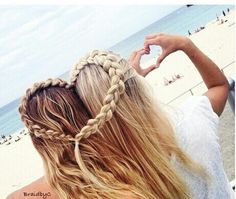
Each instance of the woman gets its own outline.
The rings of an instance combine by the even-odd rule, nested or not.
[[[186,37],[158,34],[147,36],[143,49],[134,53],[129,60],[129,64],[118,56],[110,52],[94,51],[79,61],[72,72],[71,85],[61,80],[51,80],[37,84],[27,91],[20,107],[22,119],[29,130],[33,143],[43,159],[46,173],[43,178],[9,196],[9,198],[23,198],[22,193],[28,190],[42,190],[42,192],[50,192],[52,198],[147,198],[175,199],[180,198],[230,198],[230,192],[227,179],[224,173],[218,149],[215,144],[216,140],[213,133],[214,128],[213,124],[218,118],[215,113],[220,115],[226,102],[228,91],[228,84],[226,79],[215,64],[208,58]],[[196,66],[208,88],[205,96],[188,102],[181,108],[186,117],[179,123],[176,134],[167,117],[155,103],[147,90],[144,80],[138,74],[144,76],[154,69],[153,65],[143,71],[139,65],[140,59],[143,54],[150,52],[149,45],[160,45],[164,51],[157,61],[158,66],[164,58],[176,50],[183,50]],[[200,138],[208,137],[209,139],[199,141],[188,147],[189,136],[198,136],[198,132]],[[205,129],[200,128],[202,124],[203,122]],[[201,116],[204,121],[199,122]],[[136,73],[130,65],[136,69]],[[200,152],[196,151],[197,146]],[[212,154],[209,149],[213,149]]]

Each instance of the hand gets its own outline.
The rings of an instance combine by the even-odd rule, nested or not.
[[[170,54],[178,50],[183,50],[188,42],[191,40],[184,36],[172,35],[160,33],[158,34],[147,35],[145,39],[144,48],[146,52],[150,52],[150,46],[153,45],[157,45],[161,47],[162,49],[162,53],[157,60],[157,66],[159,66],[162,61]]]
[[[140,63],[141,57],[145,54],[149,54],[149,51],[148,51],[144,49],[139,49],[141,50],[135,51],[133,52],[130,57],[128,61],[129,64],[135,69],[137,73],[144,77],[150,72],[156,68],[156,66],[154,65],[152,65],[147,68],[143,69],[140,67]]]

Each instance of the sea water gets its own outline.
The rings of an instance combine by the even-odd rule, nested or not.
[[[187,35],[189,30],[192,34],[197,29],[202,26],[204,26],[212,20],[216,20],[216,16],[221,16],[223,10],[227,15],[227,7],[231,10],[234,9],[234,5],[195,5],[190,7],[184,6],[178,9],[163,18],[148,26],[136,33],[122,41],[109,48],[111,50],[119,54],[123,57],[128,58],[131,53],[136,49],[142,48],[143,44],[145,35],[161,32],[176,34]],[[8,135],[13,133],[23,128],[24,126],[20,119],[20,116],[18,112],[18,108],[20,100],[19,98],[0,108],[0,135]],[[142,60],[144,61],[151,58],[147,56]],[[68,73],[64,73],[63,76],[65,79],[68,75]],[[156,48],[158,52],[161,49]]]

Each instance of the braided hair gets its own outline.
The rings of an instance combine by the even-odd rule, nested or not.
[[[71,84],[70,84],[63,80],[58,78],[56,79],[49,79],[43,82],[35,83],[31,88],[27,89],[25,96],[22,98],[20,106],[19,111],[21,115],[21,119],[32,134],[33,133],[36,137],[41,137],[45,139],[56,139],[66,141],[70,141],[75,142],[75,147],[74,152],[76,160],[81,170],[91,181],[100,186],[102,186],[102,183],[98,181],[94,175],[87,169],[82,159],[81,154],[79,148],[79,143],[82,139],[87,138],[94,133],[99,132],[99,128],[107,121],[111,119],[115,110],[120,97],[125,91],[124,78],[124,72],[119,68],[121,68],[119,63],[120,59],[119,57],[107,51],[100,51],[96,50],[81,59],[74,65],[74,69],[71,76]],[[94,64],[98,66],[103,68],[105,72],[107,72],[111,80],[111,84],[103,101],[103,105],[100,110],[96,117],[88,120],[86,125],[73,137],[60,132],[49,129],[46,129],[34,123],[27,114],[27,105],[29,101],[38,91],[51,87],[60,87],[68,89],[74,89],[76,82],[77,77],[81,71],[85,66],[89,66],[90,64]]]
[[[73,86],[69,84],[65,81],[61,79],[57,78],[58,79],[48,79],[45,81],[34,83],[31,88],[28,88],[25,95],[22,97],[21,102],[19,108],[21,119],[30,132],[31,133],[35,135],[36,137],[40,137],[46,139],[56,139],[66,141],[73,141],[76,139],[69,135],[63,134],[60,132],[49,129],[47,129],[43,128],[36,124],[32,121],[27,113],[27,109],[28,103],[33,96],[40,91],[41,91],[50,87],[59,87],[67,89],[73,89]]]
[[[93,176],[86,167],[82,159],[81,155],[79,151],[79,141],[84,138],[88,138],[91,135],[99,131],[99,129],[104,123],[112,118],[113,113],[115,110],[120,97],[125,91],[124,76],[124,72],[120,69],[121,67],[119,63],[121,58],[107,51],[102,51],[94,50],[89,54],[81,59],[78,63],[75,64],[71,74],[71,85],[75,86],[77,78],[80,72],[85,66],[89,66],[90,64],[94,64],[103,68],[105,72],[107,72],[111,81],[111,85],[107,92],[105,97],[103,100],[103,105],[98,113],[94,119],[89,119],[86,126],[84,126],[81,130],[75,137],[76,141],[75,150],[75,154],[76,160],[82,171],[88,176],[89,176],[92,181],[98,182],[95,176]],[[101,186],[102,186],[102,183],[96,183]]]

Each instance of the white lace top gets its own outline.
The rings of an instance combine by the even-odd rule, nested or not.
[[[219,118],[213,110],[208,97],[204,96],[193,96],[186,100],[179,108],[176,115],[174,115],[174,121],[176,128],[177,139],[182,149],[190,155],[192,159],[196,161],[205,167],[211,178],[211,184],[208,184],[182,167],[174,157],[172,158],[173,163],[178,171],[179,171],[186,181],[186,182],[189,187],[193,199],[229,199],[234,198],[233,193],[230,187],[229,182],[226,175],[223,167],[223,163],[220,150],[218,134],[218,128]]]

